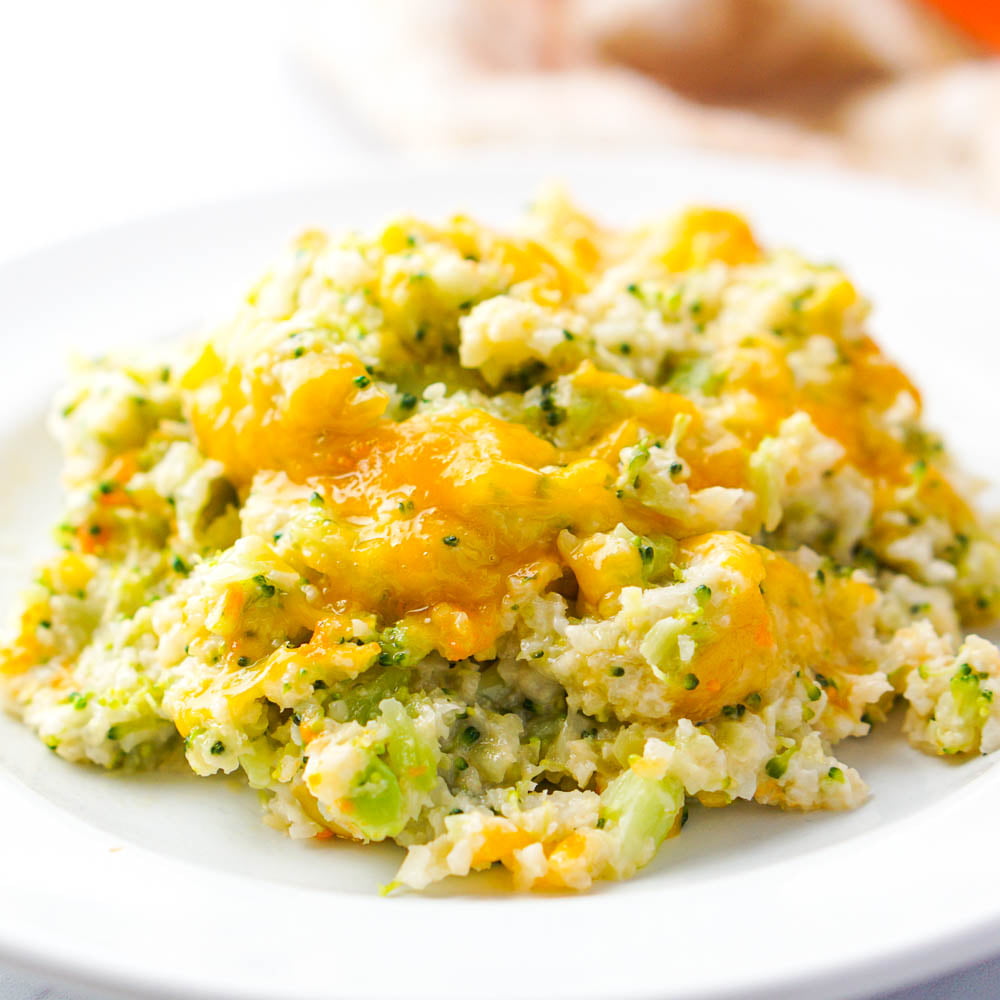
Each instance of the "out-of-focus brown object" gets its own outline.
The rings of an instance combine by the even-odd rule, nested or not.
[[[791,107],[816,108],[843,91],[859,85],[891,79],[899,74],[938,67],[968,54],[968,41],[929,12],[902,0],[647,0],[629,3],[627,12],[608,4],[608,18],[600,27],[600,48],[614,59],[655,77],[676,91],[702,101],[746,103],[774,101]]]
[[[989,21],[979,21],[978,37],[963,28],[959,9],[1000,5],[972,0],[617,0],[366,0],[312,0],[307,7],[305,39],[314,65],[344,91],[368,123],[395,144],[420,149],[514,144],[631,149],[681,144],[850,163],[979,195],[1000,204],[1000,59],[989,56]]]

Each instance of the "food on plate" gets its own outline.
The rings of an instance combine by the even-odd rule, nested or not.
[[[867,735],[898,700],[906,701],[905,734],[920,749],[943,755],[983,754],[1000,746],[1000,652],[964,628],[992,621],[1000,608],[1000,546],[938,440],[922,423],[919,392],[865,333],[866,303],[838,268],[763,248],[740,216],[706,207],[624,231],[606,228],[551,191],[512,234],[458,216],[441,225],[403,217],[371,235],[305,233],[250,292],[232,320],[205,336],[78,365],[53,420],[64,450],[67,499],[57,553],[38,569],[0,659],[4,703],[65,760],[142,769],[180,753],[198,775],[240,771],[261,794],[268,823],[294,837],[393,840],[408,849],[395,884],[413,887],[502,863],[516,886],[585,889],[596,879],[631,876],[684,824],[688,800],[719,807],[740,799],[799,810],[855,808],[868,795],[862,776],[833,754],[840,740]]]

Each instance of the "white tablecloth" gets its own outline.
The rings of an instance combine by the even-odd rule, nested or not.
[[[996,1000],[1000,995],[1000,958],[950,976],[912,988],[873,997],[870,1000]],[[22,976],[0,970],[0,1000],[93,1000],[63,989],[28,980]]]
[[[290,5],[247,0],[177,0],[157,6],[126,0],[57,3],[53,0],[0,4],[0,88],[5,152],[0,162],[0,260],[86,230],[191,203],[317,180],[381,150],[373,138],[296,59]],[[891,995],[894,1000],[994,1000],[1000,996],[999,959],[936,982]],[[0,967],[0,1000],[76,1000],[72,992],[44,983],[35,983]]]

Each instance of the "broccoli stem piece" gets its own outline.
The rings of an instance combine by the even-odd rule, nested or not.
[[[684,787],[677,779],[670,776],[659,778],[642,775],[631,768],[612,781],[601,796],[601,815],[605,820],[605,829],[617,837],[619,844],[619,856],[612,864],[618,877],[626,877],[650,861],[658,847],[680,820],[685,801]]]

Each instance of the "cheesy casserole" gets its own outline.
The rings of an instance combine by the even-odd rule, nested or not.
[[[587,888],[595,879],[631,876],[685,820],[688,800],[721,807],[740,798],[790,809],[852,809],[867,797],[862,777],[833,754],[841,739],[864,736],[902,698],[907,738],[926,752],[963,756],[1000,747],[1000,653],[963,628],[994,619],[1000,606],[999,544],[962,489],[941,442],[922,425],[919,392],[865,333],[866,304],[839,269],[761,248],[741,217],[704,207],[628,231],[605,229],[555,192],[541,199],[512,235],[459,216],[442,225],[404,217],[370,236],[303,234],[225,325],[200,338],[78,366],[53,418],[65,455],[66,509],[57,554],[40,567],[0,658],[4,702],[62,758],[110,767],[149,767],[180,753],[197,775],[239,771],[262,795],[267,823],[295,837],[394,841],[408,849],[397,883],[413,887],[501,863],[518,887]]]

